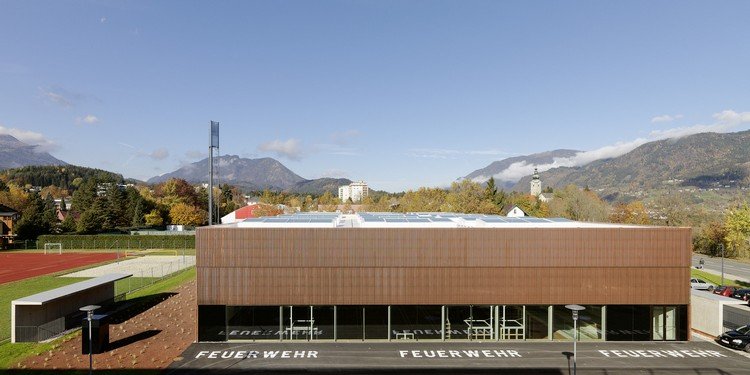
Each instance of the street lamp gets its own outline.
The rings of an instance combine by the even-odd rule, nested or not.
[[[721,286],[725,285],[724,284],[724,244],[722,243],[719,244],[721,251]]]
[[[79,309],[79,310],[87,313],[88,326],[89,356],[89,374],[91,375],[93,370],[92,343],[92,322],[93,314],[94,310],[99,309],[101,306],[93,305],[88,305]]]
[[[564,306],[568,309],[572,311],[572,316],[574,324],[574,341],[573,364],[573,374],[576,375],[576,365],[577,349],[578,333],[577,328],[578,312],[585,309],[585,307],[574,304]]]

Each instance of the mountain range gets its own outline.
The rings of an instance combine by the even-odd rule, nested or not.
[[[554,168],[540,171],[543,187],[561,188],[569,184],[591,187],[607,199],[614,200],[620,195],[631,195],[653,190],[689,187],[702,188],[750,188],[750,130],[733,133],[704,133],[646,143],[627,153],[617,157],[597,160],[582,166]],[[351,180],[343,178],[330,178],[308,179],[301,177],[273,158],[248,159],[233,155],[225,155],[216,159],[218,182],[235,185],[248,190],[260,190],[267,189],[297,193],[321,194],[325,191],[336,192],[338,186],[349,184]],[[497,186],[518,191],[528,191],[530,176],[535,166],[550,166],[556,159],[573,157],[581,151],[566,149],[560,149],[534,154],[503,159],[468,174],[462,178],[483,181],[494,175]],[[36,165],[69,165],[46,152],[39,151],[38,147],[27,144],[10,135],[0,135],[0,170]],[[208,159],[204,159],[146,181],[151,184],[162,182],[172,177],[181,178],[193,183],[203,183],[208,181]]]
[[[518,181],[518,177],[524,176],[525,174],[518,176],[515,172],[520,168],[526,167],[527,174],[531,174],[533,166],[553,163],[555,158],[566,158],[571,157],[581,151],[563,149],[560,149],[533,154],[513,157],[493,162],[484,168],[478,169],[463,177],[465,179],[477,180],[483,182],[494,176],[496,186],[506,189],[511,189]]]
[[[351,180],[340,178],[322,178],[310,180],[301,177],[273,158],[264,158],[252,159],[244,158],[234,155],[224,155],[215,159],[215,172],[219,183],[226,183],[251,190],[261,190],[266,189],[286,191],[297,193],[306,193],[321,194],[325,191],[338,192],[339,185],[351,184]],[[204,183],[208,181],[208,158],[182,167],[175,171],[151,178],[147,182],[151,184],[159,183],[172,178],[180,178],[192,183]]]
[[[570,184],[593,189],[609,200],[616,200],[623,196],[637,196],[649,191],[677,188],[709,189],[714,188],[750,188],[750,130],[733,133],[702,133],[681,137],[648,142],[627,153],[616,157],[596,160],[582,166],[572,167],[557,167],[539,172],[543,187],[561,188]],[[491,176],[495,177],[496,185],[515,191],[529,191],[531,176],[534,167],[552,163],[555,158],[565,158],[574,156],[580,151],[568,150],[556,150],[535,154],[515,157],[496,161],[463,177],[484,182]],[[518,169],[526,171],[525,176],[516,179],[503,177],[517,175]]]
[[[703,133],[682,137],[655,141],[643,144],[630,152],[614,158],[597,160],[586,165],[578,167],[561,167],[548,170],[540,174],[543,186],[557,188],[572,184],[582,187],[587,186],[600,192],[604,197],[622,194],[635,194],[639,192],[669,188],[735,188],[750,187],[750,131],[732,133]],[[512,189],[520,191],[528,191],[531,176],[525,176]]]
[[[22,142],[13,136],[6,134],[0,134],[0,170],[33,165],[66,165],[67,163],[56,158],[46,152],[39,151],[36,146]]]

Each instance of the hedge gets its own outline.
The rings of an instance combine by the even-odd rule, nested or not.
[[[43,249],[45,243],[61,243],[64,249],[152,249],[156,248],[161,249],[195,249],[195,235],[41,235],[37,240],[36,244],[38,249]]]

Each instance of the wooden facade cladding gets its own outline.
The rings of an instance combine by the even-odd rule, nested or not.
[[[504,304],[544,305],[553,304],[601,304],[688,305],[690,298],[691,233],[689,228],[646,227],[590,228],[231,228],[207,227],[197,229],[198,305],[403,305]]]

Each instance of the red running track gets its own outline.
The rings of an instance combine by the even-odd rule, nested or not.
[[[116,259],[117,253],[73,253],[53,254],[23,253],[12,253],[4,254],[0,253],[0,284],[9,282],[80,267]]]

